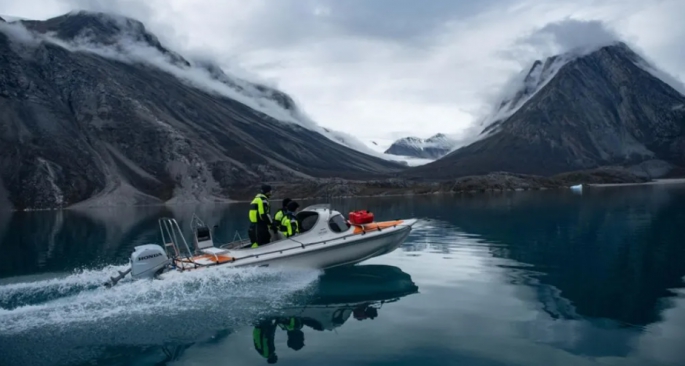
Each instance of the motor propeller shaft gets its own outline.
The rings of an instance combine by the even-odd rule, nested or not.
[[[109,288],[110,288],[115,285],[129,273],[130,273],[132,269],[130,266],[126,271],[122,272],[118,270],[119,276],[114,277],[110,277],[110,281],[107,282],[103,285]]]

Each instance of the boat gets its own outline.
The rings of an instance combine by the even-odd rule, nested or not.
[[[193,249],[189,246],[177,221],[172,218],[162,218],[158,220],[163,245],[147,244],[136,246],[130,257],[130,268],[109,280],[104,286],[111,287],[129,273],[133,279],[158,278],[160,274],[170,271],[186,271],[218,266],[241,267],[247,266],[304,268],[325,270],[342,266],[350,266],[372,258],[392,252],[402,244],[409,234],[417,219],[401,219],[376,222],[372,213],[365,211],[355,211],[350,213],[347,219],[338,211],[331,209],[330,204],[319,204],[306,207],[296,214],[300,229],[300,233],[287,238],[279,237],[274,241],[252,249],[250,239],[243,239],[237,234],[232,242],[222,245],[215,245],[211,230],[194,214],[191,223],[191,229],[193,233]]]

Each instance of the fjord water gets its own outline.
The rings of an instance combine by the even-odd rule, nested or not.
[[[157,219],[162,216],[175,216],[185,228],[194,212],[210,226],[216,225],[216,242],[231,241],[236,230],[244,234],[247,205],[156,207],[0,214],[0,247],[4,259],[0,271],[0,365],[252,365],[269,364],[253,345],[253,329],[269,320],[297,317],[305,324],[301,333],[275,328],[277,365],[685,365],[685,186],[680,184],[586,189],[581,195],[570,191],[523,192],[336,200],[331,203],[343,212],[369,208],[379,220],[414,217],[422,219],[399,250],[346,270],[329,273],[261,268],[212,270],[175,274],[162,281],[123,281],[109,291],[100,284],[124,267],[134,245],[159,241]]]

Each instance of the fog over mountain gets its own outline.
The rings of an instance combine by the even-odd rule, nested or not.
[[[490,114],[471,130],[472,136],[468,143],[435,162],[406,171],[406,175],[439,178],[484,174],[495,171],[542,175],[552,175],[564,172],[614,165],[623,166],[638,174],[654,178],[682,173],[685,166],[685,88],[674,78],[667,75],[597,22],[569,22],[547,25],[527,41],[534,43],[546,38],[554,42],[555,51],[562,51],[543,60],[536,60],[505,88],[498,103],[494,104]]]
[[[371,177],[397,171],[405,166],[382,158],[351,136],[318,126],[307,117],[286,93],[228,75],[216,66],[206,63],[192,63],[179,54],[168,49],[139,21],[110,14],[86,12],[72,12],[65,15],[43,21],[24,21],[0,24],[0,102],[3,120],[0,151],[1,193],[16,207],[49,207],[75,204],[136,204],[140,203],[226,200],[232,189],[250,186],[266,181],[311,180],[321,177]]]

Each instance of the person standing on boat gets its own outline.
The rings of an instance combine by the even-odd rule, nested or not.
[[[280,223],[280,230],[284,237],[286,238],[299,233],[299,224],[295,215],[297,208],[299,208],[299,203],[292,201],[287,204],[286,210]]]
[[[249,214],[250,224],[248,234],[252,243],[252,248],[269,243],[271,238],[271,234],[269,230],[275,226],[270,214],[270,205],[269,198],[271,195],[271,186],[266,184],[261,186],[261,192],[255,196],[251,203]]]

